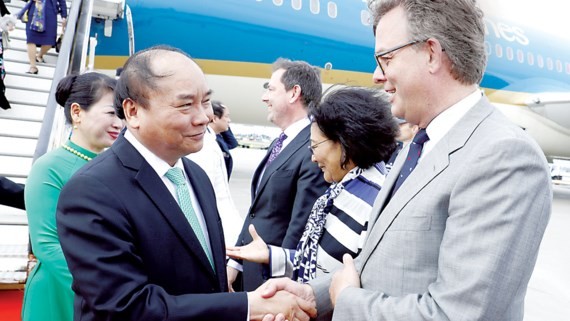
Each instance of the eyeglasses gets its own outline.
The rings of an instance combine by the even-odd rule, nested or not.
[[[389,60],[393,58],[395,54],[395,53],[390,56],[391,57],[385,57],[389,54],[401,49],[414,45],[418,43],[427,41],[427,39],[425,40],[415,40],[402,45],[396,47],[376,54],[375,52],[374,56],[376,61],[383,75],[384,74],[385,76],[385,70],[389,63]]]
[[[316,143],[312,145],[307,146],[311,152],[311,154],[314,154],[314,150],[321,144],[325,142],[330,141],[330,139],[325,139],[327,140],[324,140],[320,142]]]

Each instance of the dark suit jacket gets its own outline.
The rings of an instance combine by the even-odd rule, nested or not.
[[[4,177],[0,177],[0,204],[17,208],[25,210],[24,197],[24,185],[16,183]]]
[[[75,320],[246,320],[248,307],[246,293],[227,293],[227,284],[225,268],[225,250],[221,223],[216,207],[214,192],[207,176],[195,163],[183,158],[184,166],[200,204],[207,226],[216,269],[214,273],[202,248],[180,208],[159,176],[122,134],[112,147],[78,171],[64,187],[60,196],[57,213],[57,227],[63,251],[73,278],[72,287],[76,294],[75,303]]]
[[[248,225],[253,223],[258,233],[265,242],[269,244],[291,249],[296,247],[302,234],[312,207],[317,198],[325,192],[328,186],[319,167],[311,161],[311,154],[308,148],[309,142],[310,126],[307,126],[286,146],[272,163],[265,169],[265,173],[260,177],[273,145],[269,149],[267,154],[254,173],[251,190],[252,196],[252,202],[236,245],[240,246],[250,243],[252,239],[248,231]],[[243,261],[243,284],[246,291],[254,290],[265,281],[262,265]]]
[[[216,140],[221,150],[222,150],[226,167],[228,176],[228,180],[230,178],[233,167],[233,160],[231,155],[230,150],[238,146],[238,143],[230,128],[226,131],[216,135]]]

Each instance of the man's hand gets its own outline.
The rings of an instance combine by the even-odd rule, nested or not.
[[[294,295],[303,302],[300,306],[306,306],[310,308],[309,310],[305,310],[311,318],[315,318],[317,316],[316,301],[313,290],[309,285],[295,282],[288,278],[278,278],[269,280],[259,287],[256,291],[261,290],[262,298],[271,298],[282,292],[287,292]],[[281,321],[288,320],[286,314],[280,313],[278,314],[269,314],[264,317],[263,321]]]
[[[232,267],[228,266],[226,266],[227,273],[227,277],[228,285],[229,292],[235,292],[233,289],[233,284],[235,281],[239,272],[238,270]]]
[[[265,297],[264,295],[267,289],[264,284],[253,292],[247,292],[248,297],[250,316],[250,320],[254,320],[273,321],[271,320],[309,321],[311,317],[316,317],[316,309],[314,300],[308,301],[293,294],[287,291],[281,291],[273,292],[271,296]]]
[[[333,307],[335,306],[337,298],[344,289],[348,287],[360,287],[360,281],[358,273],[354,264],[353,258],[348,254],[344,254],[343,259],[344,267],[333,274],[331,285],[329,289],[330,296]]]
[[[257,233],[253,224],[250,224],[248,228],[253,240],[248,244],[244,246],[234,247],[227,247],[226,251],[226,255],[232,258],[244,260],[256,263],[267,264],[269,263],[269,250],[266,243],[264,241]]]

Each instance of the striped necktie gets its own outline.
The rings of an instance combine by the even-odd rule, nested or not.
[[[211,253],[207,245],[205,237],[193,207],[189,192],[184,175],[181,169],[175,167],[169,169],[165,175],[168,179],[176,185],[176,192],[179,205],[185,216],[191,226],[203,249],[207,256],[211,266],[215,270]]]

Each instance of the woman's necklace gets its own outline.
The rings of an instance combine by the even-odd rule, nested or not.
[[[66,150],[79,157],[87,161],[91,161],[92,159],[92,157],[89,157],[73,148],[65,144],[61,146]]]

